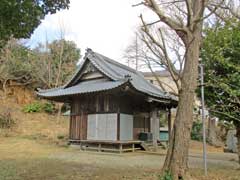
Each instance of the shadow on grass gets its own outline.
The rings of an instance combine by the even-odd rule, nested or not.
[[[85,164],[83,165],[79,163],[69,162],[64,162],[64,161],[45,158],[40,158],[42,159],[17,159],[19,160],[10,159],[0,160],[0,179],[3,180],[60,180],[83,179],[88,179],[95,176],[94,174],[97,169],[97,168],[92,165],[90,166]]]
[[[60,160],[44,158],[39,158],[37,159],[8,159],[0,160],[0,180],[85,180],[89,179],[108,180],[122,179],[126,180],[139,179],[156,179],[158,176],[158,171],[147,170],[145,171],[134,169],[119,169],[115,168],[113,163],[113,168],[98,167],[92,164],[85,164],[73,162],[68,162]]]

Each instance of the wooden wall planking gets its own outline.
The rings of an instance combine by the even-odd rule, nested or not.
[[[139,133],[144,132],[150,132],[150,118],[148,114],[149,113],[137,113],[139,114],[134,114],[133,125],[133,139],[136,140],[139,138]]]
[[[113,113],[118,113],[133,114],[134,111],[139,111],[143,110],[143,107],[147,107],[146,104],[136,102],[129,96],[118,96],[105,93],[100,93],[96,95],[92,94],[76,97],[72,100],[71,107],[70,130],[69,135],[71,139],[78,139],[83,140],[87,139],[87,115],[90,114]],[[133,136],[136,141],[140,132],[150,132],[150,122],[149,113],[138,113],[134,115],[133,132]],[[117,131],[117,139],[120,139],[119,128]],[[120,122],[117,122],[118,126],[120,126]]]

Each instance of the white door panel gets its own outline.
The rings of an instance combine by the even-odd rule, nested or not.
[[[133,140],[133,115],[124,114],[120,114],[120,140]]]
[[[88,122],[87,135],[87,139],[90,140],[117,140],[117,114],[90,114],[92,115],[88,115]]]
[[[88,115],[88,119],[87,132],[87,139],[90,140],[96,140],[96,124],[97,126],[96,121],[96,115],[94,114],[90,115]]]
[[[107,132],[106,135],[106,139],[109,140],[117,140],[117,114],[108,114],[107,116],[106,131]]]

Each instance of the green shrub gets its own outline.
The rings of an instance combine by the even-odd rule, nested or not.
[[[198,121],[194,121],[192,127],[191,135],[191,139],[194,140],[201,141],[202,139],[202,122]]]
[[[53,113],[55,112],[55,108],[53,104],[48,102],[44,103],[36,102],[29,104],[25,106],[24,105],[23,111],[26,113],[40,112]]]
[[[48,102],[44,103],[42,106],[42,110],[47,113],[51,113],[55,112],[55,108],[53,104]]]
[[[24,107],[23,110],[26,114],[27,113],[40,112],[42,109],[42,105],[40,103],[36,102],[29,104]]]
[[[173,179],[172,175],[170,171],[165,171],[163,175],[164,176],[160,176],[160,180],[173,180]]]

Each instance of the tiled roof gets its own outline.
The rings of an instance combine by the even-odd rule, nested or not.
[[[113,60],[98,53],[94,52],[90,49],[88,49],[84,58],[84,60],[79,67],[77,71],[70,81],[64,86],[56,89],[52,89],[45,91],[40,90],[38,93],[39,96],[45,97],[49,97],[70,95],[107,90],[115,88],[127,82],[131,82],[130,83],[134,89],[140,92],[148,95],[152,97],[171,100],[177,101],[176,97],[169,94],[165,92],[160,90],[149,82],[145,80],[143,75],[139,72],[129,67],[119,63]],[[80,82],[79,84],[79,76],[82,69],[84,65],[87,60],[88,60],[102,73],[107,76],[111,80],[104,82],[100,81]]]

